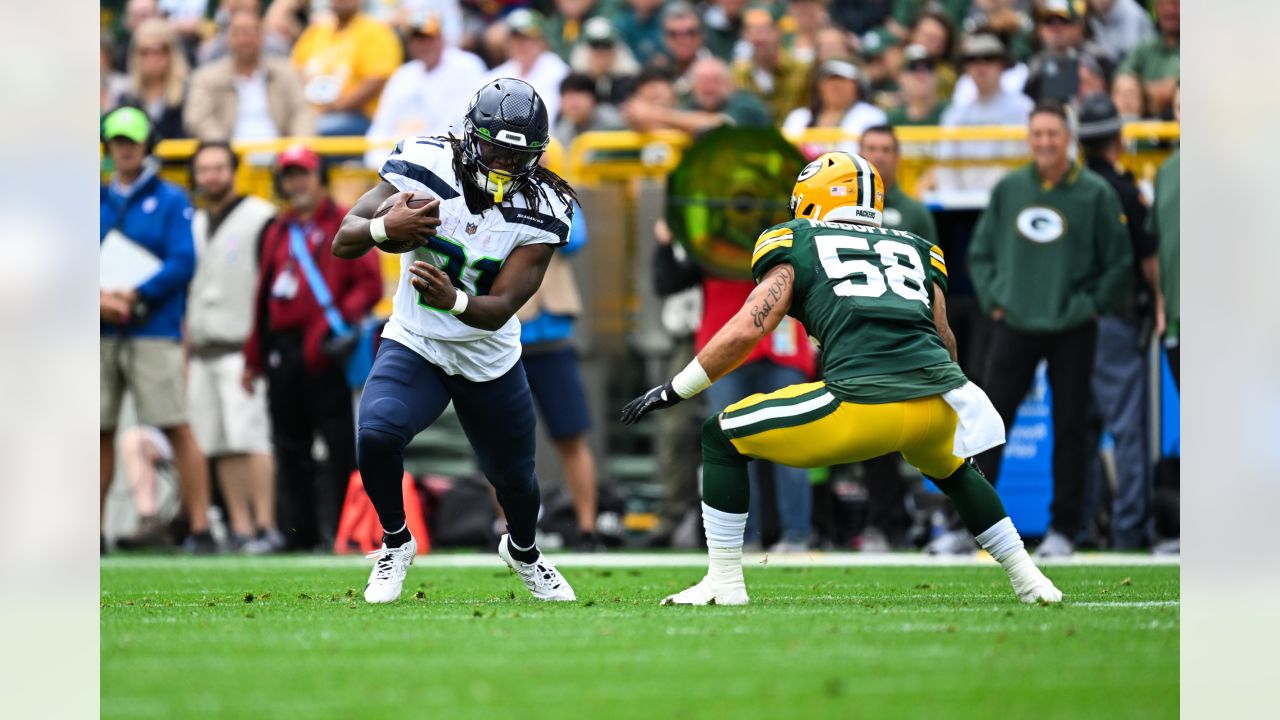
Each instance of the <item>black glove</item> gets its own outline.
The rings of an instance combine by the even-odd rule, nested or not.
[[[634,399],[625,406],[621,413],[621,421],[627,425],[633,424],[651,411],[670,407],[683,400],[673,389],[671,381],[650,390],[643,395]]]

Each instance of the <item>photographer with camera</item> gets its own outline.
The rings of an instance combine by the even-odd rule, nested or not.
[[[328,250],[346,212],[330,199],[322,178],[320,157],[307,147],[295,146],[282,151],[276,162],[276,189],[286,207],[264,233],[252,330],[244,347],[245,365],[243,386],[250,393],[258,376],[266,375],[267,398],[278,469],[280,526],[289,549],[331,548],[348,477],[356,469],[352,396],[344,373],[347,330],[362,323],[383,295],[378,253],[351,260],[337,258]],[[321,436],[326,451],[313,455],[314,436]]]

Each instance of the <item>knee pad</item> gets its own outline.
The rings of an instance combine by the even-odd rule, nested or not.
[[[410,411],[403,401],[394,396],[383,396],[366,403],[362,401],[359,413],[358,430],[358,437],[363,437],[366,430],[372,430],[380,434],[400,438],[402,446],[407,444],[415,434],[410,426]]]
[[[719,414],[710,416],[703,424],[701,435],[704,461],[715,462],[720,464],[741,463],[746,463],[749,459],[737,450],[721,427]]]

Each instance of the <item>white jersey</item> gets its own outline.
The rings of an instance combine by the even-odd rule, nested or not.
[[[572,208],[548,189],[536,211],[530,209],[524,191],[478,215],[472,214],[463,197],[461,180],[454,173],[452,146],[448,141],[430,137],[410,137],[401,141],[380,168],[380,176],[399,190],[423,192],[439,198],[441,224],[427,246],[400,256],[400,279],[393,301],[393,313],[382,335],[407,346],[449,374],[475,381],[493,380],[507,372],[520,358],[520,322],[513,316],[496,332],[468,326],[445,309],[429,307],[411,285],[410,264],[421,259],[443,269],[460,289],[472,295],[486,295],[505,260],[516,247],[533,244],[565,245],[572,220]]]

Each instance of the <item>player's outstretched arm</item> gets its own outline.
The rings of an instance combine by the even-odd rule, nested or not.
[[[371,220],[384,201],[400,192],[396,187],[384,180],[363,195],[344,218],[332,244],[332,251],[335,256],[348,259],[359,258],[375,245],[374,230],[385,233],[385,239],[397,241],[416,240],[420,245],[426,243],[427,237],[435,232],[441,221],[431,214],[438,205],[432,202],[418,209],[409,208],[406,203],[411,194],[405,193],[381,220],[381,228],[375,227]]]
[[[741,364],[761,340],[775,329],[790,309],[794,287],[794,268],[785,262],[769,270],[749,296],[741,309],[719,330],[691,363],[671,380],[630,402],[622,411],[621,419],[624,424],[632,424],[649,412],[668,407],[699,393]]]
[[[529,299],[539,287],[554,251],[550,244],[533,244],[516,247],[503,263],[487,295],[471,296],[455,287],[443,271],[427,262],[417,261],[410,267],[411,283],[431,306],[439,308],[453,308],[449,311],[470,326],[492,331],[500,329]]]

